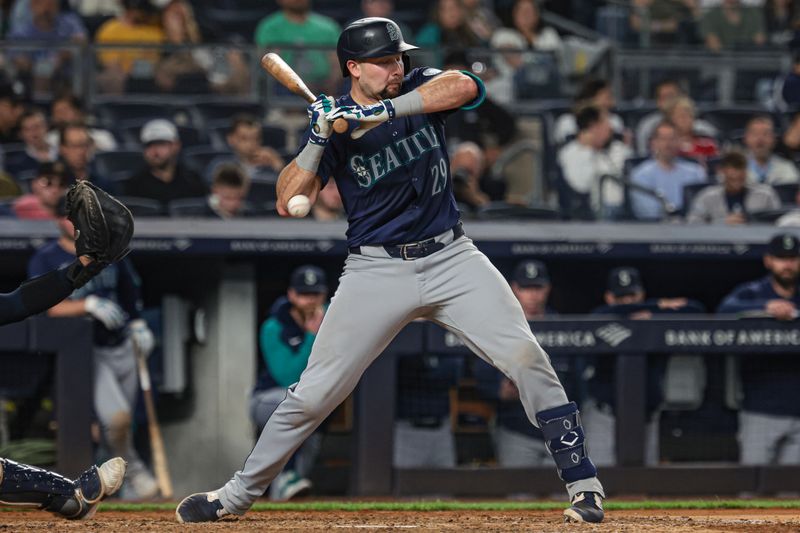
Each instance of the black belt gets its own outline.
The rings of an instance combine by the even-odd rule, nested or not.
[[[413,243],[398,245],[384,245],[383,247],[390,257],[406,260],[412,260],[425,257],[444,248],[447,244],[436,241],[434,237],[423,241]],[[452,228],[453,236],[454,241],[465,234],[461,221]],[[355,254],[361,254],[361,248],[357,246],[349,248],[349,252]]]

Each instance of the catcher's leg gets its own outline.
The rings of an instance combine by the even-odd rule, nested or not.
[[[270,417],[243,468],[219,491],[191,495],[178,505],[176,513],[179,522],[213,521],[228,513],[243,514],[263,494],[267,486],[279,473],[290,456],[330,413],[354,388],[363,372],[399,331],[416,316],[419,298],[413,263],[387,258],[349,255],[339,286],[326,314],[314,343],[307,367],[302,374],[298,383],[288,389],[286,396]]]
[[[120,458],[113,458],[99,467],[93,466],[87,470],[74,482],[54,472],[4,459],[0,459],[0,503],[40,508],[69,519],[87,519],[91,517],[102,499],[116,492],[122,484],[125,472],[125,462]]]

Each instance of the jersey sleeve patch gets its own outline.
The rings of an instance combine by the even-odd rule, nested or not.
[[[438,75],[442,73],[442,70],[435,68],[426,68],[422,73],[423,76],[428,77],[433,77]]]

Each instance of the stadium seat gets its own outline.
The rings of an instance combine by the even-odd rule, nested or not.
[[[100,123],[109,128],[114,128],[131,121],[138,121],[142,123],[155,118],[166,118],[178,124],[186,124],[190,118],[180,107],[163,102],[119,101],[98,103],[94,107],[94,113]]]
[[[624,164],[624,175],[629,179],[633,170],[639,165],[651,157],[649,156],[638,156],[636,157],[628,158]]]
[[[264,108],[260,103],[250,102],[231,102],[210,101],[206,102],[194,102],[193,109],[203,125],[208,125],[222,120],[229,121],[235,114],[246,113],[254,115],[258,120],[262,120],[265,112]]]
[[[276,190],[277,174],[275,174],[273,179],[263,179],[253,180],[251,183],[247,198],[251,202],[255,204],[260,204],[277,200]]]
[[[539,206],[533,207],[510,204],[503,202],[492,202],[477,209],[477,218],[484,220],[517,219],[557,220],[561,217],[559,212],[555,209],[544,206]]]
[[[752,107],[746,108],[714,108],[703,110],[698,117],[707,121],[717,128],[721,137],[728,138],[732,132],[743,129],[749,119],[756,115],[763,114],[771,114],[762,108]]]
[[[175,200],[169,202],[167,210],[170,217],[181,217],[185,218],[198,217],[203,217],[207,215],[207,200],[204,196],[197,198],[186,198]]]
[[[695,198],[703,189],[712,185],[712,183],[696,183],[683,186],[683,212],[688,213]]]
[[[572,189],[563,175],[562,169],[557,165],[555,165],[556,190],[560,212],[562,217],[568,219],[590,220],[596,218],[591,208],[589,194],[579,193]]]
[[[655,106],[620,105],[613,111],[617,114],[621,116],[626,127],[633,131],[635,131],[640,120],[644,117],[658,110]]]
[[[195,170],[204,175],[210,163],[217,157],[231,157],[233,153],[229,150],[222,150],[206,147],[194,147],[192,148],[188,148],[182,151],[182,156],[186,162],[195,168]]]
[[[276,202],[274,201],[269,201],[262,203],[258,204],[254,204],[253,216],[264,217],[280,217],[277,211]]]
[[[792,206],[787,206],[780,209],[760,211],[748,213],[748,217],[754,222],[773,224],[783,215],[793,210]]]
[[[15,200],[14,198],[8,199],[4,198],[0,200],[0,217],[6,217],[13,216],[13,205]]]
[[[153,217],[164,216],[166,213],[161,203],[153,199],[130,196],[116,196],[131,212],[136,217]]]
[[[206,7],[198,12],[198,18],[209,27],[218,41],[239,40],[246,42],[252,42],[258,23],[269,13],[262,8],[254,10],[246,10],[237,6],[235,9],[226,8]]]
[[[772,186],[780,199],[783,206],[796,206],[797,204],[796,198],[800,184],[796,183],[785,183]]]
[[[526,62],[515,72],[514,83],[517,97],[523,100],[528,100],[546,98],[558,98],[562,96],[560,75],[555,54],[540,52],[526,56]]]
[[[112,179],[112,176],[116,176],[119,180],[119,176],[125,174],[132,175],[144,166],[144,161],[140,150],[115,150],[117,151],[101,152],[96,154],[94,160],[98,174],[108,179]]]

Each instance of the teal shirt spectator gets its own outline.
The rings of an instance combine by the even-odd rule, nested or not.
[[[287,18],[285,14],[281,11],[264,18],[255,30],[254,41],[262,47],[278,48],[282,45],[317,48],[299,53],[292,50],[285,50],[280,53],[289,65],[291,65],[305,81],[320,81],[330,77],[334,63],[334,52],[341,28],[333,19],[312,12],[308,14],[304,22],[298,23]],[[330,48],[328,52],[319,48]]]
[[[289,313],[292,305],[284,298],[276,304],[276,312],[262,324],[259,337],[260,345],[266,366],[271,378],[281,387],[288,387],[297,382],[307,365],[316,335],[304,330],[294,320]],[[327,304],[323,307],[327,310]]]
[[[428,23],[421,28],[414,41],[417,46],[424,47],[434,47],[439,45],[441,41],[441,30],[437,23]]]

